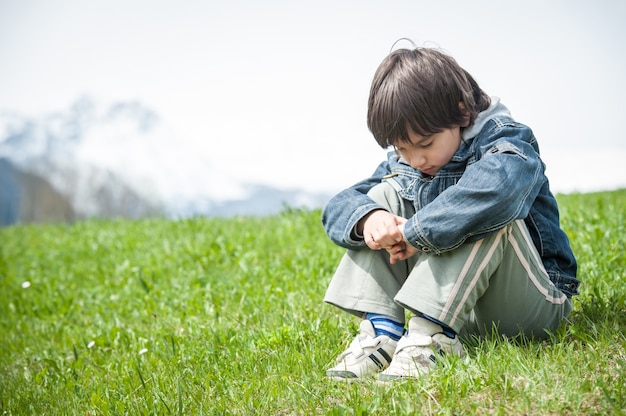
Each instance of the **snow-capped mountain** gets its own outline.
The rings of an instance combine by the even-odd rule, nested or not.
[[[87,98],[81,98],[66,112],[32,118],[10,113],[0,113],[0,225],[16,222],[70,220],[92,217],[113,217],[120,216],[134,218],[151,215],[162,215],[175,218],[196,215],[262,215],[277,212],[285,207],[319,207],[328,199],[328,195],[316,194],[294,190],[281,190],[262,184],[235,182],[211,167],[190,142],[185,141],[169,130],[156,113],[137,102],[128,102],[102,106]]]

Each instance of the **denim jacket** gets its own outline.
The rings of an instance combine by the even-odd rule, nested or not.
[[[393,151],[388,153],[388,159],[381,163],[371,176],[334,196],[323,209],[322,222],[329,237],[335,244],[350,249],[365,248],[365,242],[353,232],[358,221],[371,211],[383,208],[365,195],[372,187],[384,181],[389,182],[405,200],[412,201],[417,213],[406,222],[404,232],[406,240],[420,251],[438,254],[454,249],[463,243],[477,241],[518,219],[524,220],[551,280],[568,297],[578,294],[577,264],[566,235],[560,227],[558,207],[544,172],[546,167],[540,159],[538,144],[530,128],[514,121],[508,110],[496,97],[492,97],[492,103],[488,109],[480,113],[474,123],[463,131],[461,145],[448,164],[442,167],[433,178],[413,168]]]

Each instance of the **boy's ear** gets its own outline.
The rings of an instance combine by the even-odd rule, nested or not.
[[[470,120],[470,113],[463,102],[459,102],[459,108],[461,112],[463,115],[463,121],[460,127],[465,127],[469,126]]]

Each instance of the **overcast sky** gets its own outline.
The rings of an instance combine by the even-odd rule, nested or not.
[[[0,109],[34,117],[67,110],[82,95],[102,102],[137,101],[154,110],[174,133],[177,140],[193,143],[199,156],[232,178],[311,190],[339,190],[370,174],[385,155],[366,129],[366,103],[373,72],[398,38],[409,37],[417,44],[437,45],[452,54],[489,94],[500,97],[518,121],[528,124],[536,133],[555,191],[607,189],[626,185],[626,141],[619,123],[623,121],[622,101],[626,94],[626,1],[431,1],[286,1],[24,0],[0,0]]]

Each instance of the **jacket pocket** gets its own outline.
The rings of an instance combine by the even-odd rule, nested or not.
[[[517,155],[521,157],[525,160],[527,160],[527,156],[516,146],[508,142],[501,142],[496,144],[489,149],[485,156],[488,156],[496,154],[501,154],[505,153]]]

